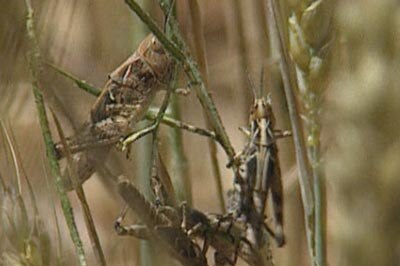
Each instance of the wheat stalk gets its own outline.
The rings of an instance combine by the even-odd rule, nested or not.
[[[307,150],[313,178],[313,192],[315,207],[314,213],[312,259],[313,265],[326,266],[326,204],[325,177],[321,160],[321,147],[320,143],[321,133],[321,116],[322,98],[323,92],[326,87],[326,75],[329,64],[329,59],[332,35],[331,33],[332,23],[332,1],[328,0],[324,0],[310,1],[305,0],[298,1],[289,8],[291,12],[288,22],[289,43],[290,47],[289,50],[294,62],[299,92],[304,111],[303,117],[305,122],[306,142]]]

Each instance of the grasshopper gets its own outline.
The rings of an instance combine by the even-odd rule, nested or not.
[[[78,153],[72,158],[76,165],[78,178],[78,182],[82,183],[90,177],[95,170],[95,166],[103,163],[113,145],[120,141],[126,135],[131,132],[132,126],[142,119],[158,91],[165,89],[167,84],[171,78],[174,61],[166,52],[161,44],[154,35],[150,34],[141,42],[137,50],[121,65],[110,74],[107,83],[91,109],[90,116],[86,123],[85,122],[78,134],[67,139],[67,144],[71,153]],[[65,150],[62,144],[56,144],[56,149],[59,159],[65,156]],[[66,188],[70,191],[73,187],[70,181],[66,180]]]
[[[256,206],[258,213],[264,213],[268,193],[270,190],[272,200],[274,223],[275,221],[275,234],[278,246],[284,245],[285,241],[283,231],[283,192],[277,145],[275,141],[274,131],[275,119],[272,111],[270,97],[266,100],[262,98],[256,98],[250,113],[251,127],[252,135],[256,136],[257,156],[257,170],[254,182],[254,196],[257,201]]]
[[[143,195],[139,192],[135,186],[131,184],[127,179],[120,178],[118,185],[118,189],[120,194],[128,205],[138,216],[145,226],[136,226],[126,227],[121,225],[121,222],[125,213],[115,222],[115,229],[119,235],[133,235],[145,239],[150,239],[154,240],[156,244],[160,244],[170,254],[184,265],[197,265],[202,266],[207,265],[207,261],[199,246],[184,232],[176,219],[178,216],[173,209],[168,212],[159,211],[158,208],[146,200]]]
[[[155,204],[147,202],[137,189],[132,185],[126,182],[124,186],[126,191],[119,191],[127,203],[131,202],[129,206],[135,211],[144,224],[136,224],[128,226],[123,226],[122,221],[126,213],[126,208],[123,213],[117,220],[115,224],[115,229],[119,235],[131,235],[141,239],[154,239],[154,234],[166,238],[171,243],[179,243],[175,247],[175,254],[180,254],[191,259],[205,257],[209,246],[213,247],[215,251],[214,256],[215,265],[235,265],[238,257],[240,257],[250,265],[262,265],[260,255],[246,238],[246,225],[239,221],[235,221],[232,216],[228,215],[214,214],[205,213],[190,207],[184,202],[179,205],[176,200],[170,177],[161,159],[160,154],[155,158],[152,170],[151,184],[155,198]],[[196,243],[199,239],[203,243],[201,250]],[[188,239],[193,241],[192,245]]]
[[[115,223],[116,232],[120,235],[132,235],[140,239],[151,240],[155,241],[168,251],[168,253],[178,260],[184,265],[207,265],[207,261],[202,250],[188,235],[181,225],[182,220],[171,181],[165,166],[159,154],[154,156],[151,178],[151,186],[156,199],[154,204],[146,200],[143,195],[139,192],[135,186],[125,179],[121,178],[118,184],[119,193],[128,205],[138,216],[144,225],[139,225],[123,226],[122,221],[126,213],[127,209],[124,210],[122,214]]]
[[[249,119],[249,129],[241,129],[248,135],[249,140],[243,151],[236,156],[242,165],[239,179],[240,181],[234,192],[233,196],[239,199],[239,213],[244,215],[246,221],[251,229],[250,233],[247,237],[254,245],[260,248],[263,244],[262,232],[266,229],[269,233],[276,241],[279,248],[285,244],[285,239],[283,229],[283,193],[280,166],[276,141],[279,138],[290,136],[290,132],[275,129],[275,118],[272,109],[271,101],[270,97],[264,98],[261,92],[263,85],[263,75],[261,75],[261,82],[258,92],[250,81],[253,90],[254,102],[250,110]],[[264,213],[269,192],[271,195],[273,212],[273,218],[275,225],[275,231],[271,230],[264,221],[265,218]]]

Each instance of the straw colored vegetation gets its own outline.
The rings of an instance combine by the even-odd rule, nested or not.
[[[280,266],[305,265],[319,266],[398,265],[400,234],[399,228],[400,152],[399,125],[400,81],[400,4],[394,0],[306,0],[190,1],[178,0],[74,1],[26,0],[22,1],[2,1],[0,36],[0,265],[276,265]],[[96,157],[106,158],[93,167],[95,172],[85,183],[80,182],[80,170],[75,161],[75,148],[68,137],[80,132],[85,121],[94,121],[91,109],[105,84],[118,85],[123,76],[106,83],[110,74],[135,51],[150,33],[157,37],[157,53],[167,53],[166,73],[151,65],[150,76],[159,78],[161,91],[151,95],[151,105],[135,124],[134,133],[115,140]],[[277,144],[283,190],[283,232],[277,223],[276,198],[268,197],[265,215],[269,229],[257,228],[257,221],[241,221],[237,216],[258,219],[237,208],[246,199],[259,199],[259,191],[253,191],[249,197],[238,196],[233,189],[245,190],[237,176],[248,170],[252,156],[271,156]],[[259,131],[262,123],[249,127],[250,108],[253,104],[253,93],[259,86],[260,74],[263,78],[263,87],[258,96],[271,98],[275,119],[274,141],[263,146]],[[145,63],[153,59],[145,49],[138,52]],[[115,95],[107,94],[105,99],[115,101]],[[276,167],[268,176],[277,178]],[[265,233],[262,238],[253,231]],[[210,246],[205,253],[204,242]],[[66,172],[70,178],[66,187]]]

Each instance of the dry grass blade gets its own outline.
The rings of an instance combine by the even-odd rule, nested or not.
[[[17,186],[19,194],[22,194],[21,179],[21,174],[20,170],[21,168],[19,164],[20,160],[20,158],[18,158],[17,152],[15,148],[10,135],[6,128],[4,123],[3,120],[0,119],[0,127],[2,128],[5,139],[5,141],[8,145],[8,147],[11,153],[13,163],[17,181]],[[36,210],[38,209],[36,208],[38,207],[34,206]]]
[[[19,154],[12,136],[13,134],[6,127],[2,121],[0,121],[3,133],[1,136],[7,144],[11,152],[11,156],[15,165],[15,173],[19,170],[21,174],[16,173],[15,178],[20,180],[17,182],[8,182],[12,185],[7,185],[0,173],[1,186],[0,184],[0,241],[3,245],[0,245],[0,263],[7,265],[49,265],[53,257],[46,255],[52,253],[51,248],[53,247],[50,243],[49,235],[44,227],[38,211],[36,199],[28,179],[24,176],[28,184],[30,200],[27,206],[22,194],[21,179],[21,175],[26,175]],[[3,157],[7,156],[4,150]],[[29,210],[33,210],[30,215]]]
[[[1,120],[0,122],[2,125],[4,131],[7,136],[8,134],[7,139],[9,139],[9,145],[11,150],[13,150],[13,154],[15,154],[15,164],[16,168],[20,169],[21,175],[24,179],[26,182],[28,186],[28,191],[34,212],[34,215],[38,218],[39,214],[38,208],[36,202],[36,197],[34,193],[32,184],[30,181],[23,165],[21,155],[16,143],[15,138],[14,132],[11,128],[9,135],[5,126]],[[21,190],[20,193],[22,194]],[[21,181],[18,182],[21,183]]]
[[[45,228],[43,228],[43,224],[38,216],[34,214],[30,217],[24,200],[15,187],[4,186],[0,188],[0,206],[2,211],[0,216],[1,228],[0,240],[2,244],[0,247],[0,263],[3,265],[50,265],[52,260],[52,256],[47,255],[52,253],[49,234]]]
[[[61,142],[65,148],[66,156],[68,163],[68,174],[65,178],[71,178],[73,186],[80,202],[83,211],[85,223],[91,243],[92,248],[95,255],[96,261],[98,265],[106,265],[106,261],[100,242],[93,218],[83,189],[78,180],[77,171],[73,161],[71,153],[66,142],[65,136],[62,129],[57,117],[53,112],[51,112],[55,123],[58,134],[60,137]]]

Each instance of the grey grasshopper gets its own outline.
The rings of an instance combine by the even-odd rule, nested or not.
[[[127,210],[116,220],[115,229],[119,235],[130,235],[141,239],[152,240],[157,240],[161,237],[170,246],[165,249],[171,252],[173,256],[182,262],[189,261],[193,263],[207,263],[204,259],[210,246],[214,249],[214,261],[215,265],[236,265],[237,258],[240,257],[250,265],[262,265],[260,262],[260,255],[245,238],[246,234],[246,228],[245,224],[235,221],[232,216],[221,214],[216,214],[204,213],[189,206],[184,202],[178,205],[169,175],[159,155],[158,155],[155,161],[153,168],[151,180],[152,187],[155,198],[155,203],[148,202],[134,186],[127,181],[120,182],[119,186],[121,195],[132,210],[136,213],[142,224],[135,224],[127,226],[121,225]],[[201,249],[199,243],[203,243]]]
[[[275,224],[275,236],[279,247],[280,246],[284,245],[285,241],[283,230],[283,194],[281,174],[276,141],[274,133],[275,119],[272,111],[270,98],[266,99],[262,98],[256,98],[250,113],[250,123],[251,135],[254,136],[256,149],[257,167],[254,183],[253,195],[255,200],[255,204],[257,211],[261,214],[265,212],[266,203],[268,192],[270,192],[272,201],[273,211],[273,216]]]
[[[275,239],[278,246],[282,246],[286,243],[283,231],[283,194],[281,174],[276,139],[292,135],[287,131],[275,130],[275,118],[272,109],[270,97],[264,98],[261,92],[263,85],[262,80],[258,93],[252,84],[254,96],[254,102],[250,110],[249,121],[249,128],[244,130],[248,136],[249,140],[242,152],[237,156],[241,162],[242,166],[241,180],[238,187],[239,214],[244,216],[252,231],[250,230],[251,235],[246,237],[256,246],[262,247],[263,243],[263,238],[261,233],[265,228]],[[269,194],[271,194],[272,204],[273,209],[272,214],[275,225],[275,229],[271,230],[265,222],[265,212],[267,199]]]

